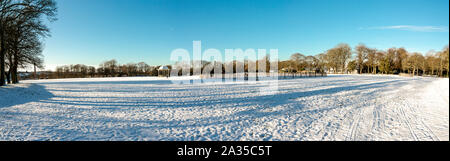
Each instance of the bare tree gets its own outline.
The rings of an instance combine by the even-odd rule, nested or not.
[[[149,68],[149,64],[148,66],[145,62],[139,62],[137,65],[138,70],[139,74],[144,74],[148,73],[147,69]]]
[[[384,61],[385,57],[386,54],[382,51],[377,51],[375,54],[375,63],[373,64],[376,64],[376,68],[377,68],[381,71],[380,72],[384,73],[385,71]],[[378,69],[374,69],[376,70]]]
[[[116,60],[114,59],[112,60],[110,60],[103,63],[99,65],[101,71],[104,76],[110,76],[112,77],[116,76],[116,73],[118,69],[118,64]]]
[[[345,70],[346,72],[346,66],[348,62],[351,58],[352,53],[351,52],[351,47],[347,44],[342,43],[338,45],[334,48],[334,49],[337,59],[334,61],[337,61],[337,64],[340,68],[342,73],[344,73]]]
[[[372,72],[370,73],[375,74],[376,74],[376,54],[377,50],[375,49],[368,49],[367,62],[369,67],[368,67],[370,71],[370,67],[372,67]]]
[[[425,58],[425,62],[426,62],[429,69],[430,74],[433,75],[435,74],[436,69],[438,69],[437,64],[438,66],[437,58],[435,56],[435,51],[430,51],[426,54]]]
[[[56,2],[53,0],[1,0],[0,3],[0,86],[4,85],[5,75],[5,59],[7,51],[11,51],[13,55],[9,61],[10,70],[9,74],[14,73],[17,75],[18,62],[22,55],[17,53],[22,50],[19,46],[23,39],[27,39],[29,37],[36,37],[32,35],[47,36],[48,34],[48,29],[42,21],[42,17],[46,16],[49,21],[53,21],[56,20]],[[37,59],[37,56],[32,58],[27,58],[35,67],[42,63],[42,59]],[[34,44],[33,47],[28,47],[28,49],[35,48],[30,51],[37,49],[41,50],[41,45]],[[39,38],[31,40],[23,40],[29,42],[36,42]],[[16,40],[16,42],[7,42],[12,40]],[[14,80],[16,76],[13,76],[13,82],[15,82]]]
[[[444,75],[444,71],[443,73],[444,69],[445,69],[447,73],[446,74],[448,78],[449,74],[449,46],[447,46],[449,45],[445,46],[443,50],[440,53],[439,51],[438,57],[440,61],[440,76],[443,77]]]
[[[405,61],[405,59],[406,59],[408,55],[406,54],[408,53],[404,48],[401,48],[397,49],[395,53],[394,68],[396,70],[400,73],[404,72],[403,71],[403,61]]]
[[[290,59],[292,64],[291,64],[290,68],[294,68],[297,72],[298,71],[304,70],[305,66],[305,58],[306,58],[303,54],[299,53],[294,53],[296,54],[291,55]]]
[[[362,71],[364,67],[363,68],[364,61],[366,61],[369,52],[368,51],[369,49],[363,44],[358,44],[360,45],[356,46],[356,51],[357,55],[356,58],[356,62],[358,66],[359,70],[359,74],[362,74],[363,71]]]
[[[326,57],[327,67],[328,65],[329,69],[333,69],[333,73],[335,73],[336,74],[338,70],[339,62],[336,60],[338,60],[338,56],[339,56],[336,48],[331,48],[333,49],[329,49],[326,54],[325,59]]]

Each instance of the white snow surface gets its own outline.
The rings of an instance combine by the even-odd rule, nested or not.
[[[103,78],[46,80],[24,81],[20,84],[0,87],[0,140],[124,140],[128,141],[141,140],[216,140],[221,141],[248,140],[252,141],[269,140],[297,141],[306,140],[387,140],[391,141],[398,140],[449,140],[449,78],[441,78],[408,77],[372,75],[329,75],[328,77],[285,79],[279,80],[279,92],[274,95],[259,95],[258,84],[236,83],[173,84],[166,78],[145,77],[127,78]]]

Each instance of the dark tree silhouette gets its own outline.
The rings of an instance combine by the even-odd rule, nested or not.
[[[40,44],[35,42],[40,40],[34,37],[41,36],[48,36],[49,31],[45,24],[41,21],[44,16],[50,21],[56,21],[56,11],[57,13],[56,2],[53,0],[1,0],[0,3],[0,86],[4,85],[6,66],[5,60],[7,53],[12,55],[9,61],[10,70],[9,74],[15,73],[15,78],[19,63],[24,55],[30,54],[30,51],[37,52],[41,51]],[[35,57],[26,58],[35,66],[42,64],[42,60]],[[27,52],[19,53],[25,50]]]

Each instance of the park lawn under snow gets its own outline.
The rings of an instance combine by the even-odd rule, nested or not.
[[[173,84],[165,78],[142,77],[132,78],[101,78],[24,81],[20,84],[0,87],[0,140],[449,140],[449,79],[415,77],[411,78],[394,76],[352,75],[331,75],[327,77],[286,79],[279,80],[279,92],[274,95],[260,95],[258,84],[237,82],[233,83],[202,83],[183,85]]]

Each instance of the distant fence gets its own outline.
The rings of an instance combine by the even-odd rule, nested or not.
[[[293,78],[310,77],[326,77],[327,75],[327,73],[323,72],[307,71],[304,71],[300,72],[291,72],[293,73],[286,72],[280,73],[279,76],[281,78]]]
[[[249,77],[256,77],[256,80],[259,80],[259,78],[268,77],[277,77],[280,79],[298,78],[307,77],[326,77],[328,73],[322,72],[307,71],[304,71],[300,72],[294,72],[290,73],[290,72],[270,73],[266,73],[266,75],[259,74],[259,75],[255,73],[244,73],[224,74],[219,74],[214,76],[213,74],[204,74],[200,75],[200,78],[204,79],[209,78],[221,78],[225,79],[230,78],[234,79],[239,78],[244,78],[244,80],[248,80]]]

